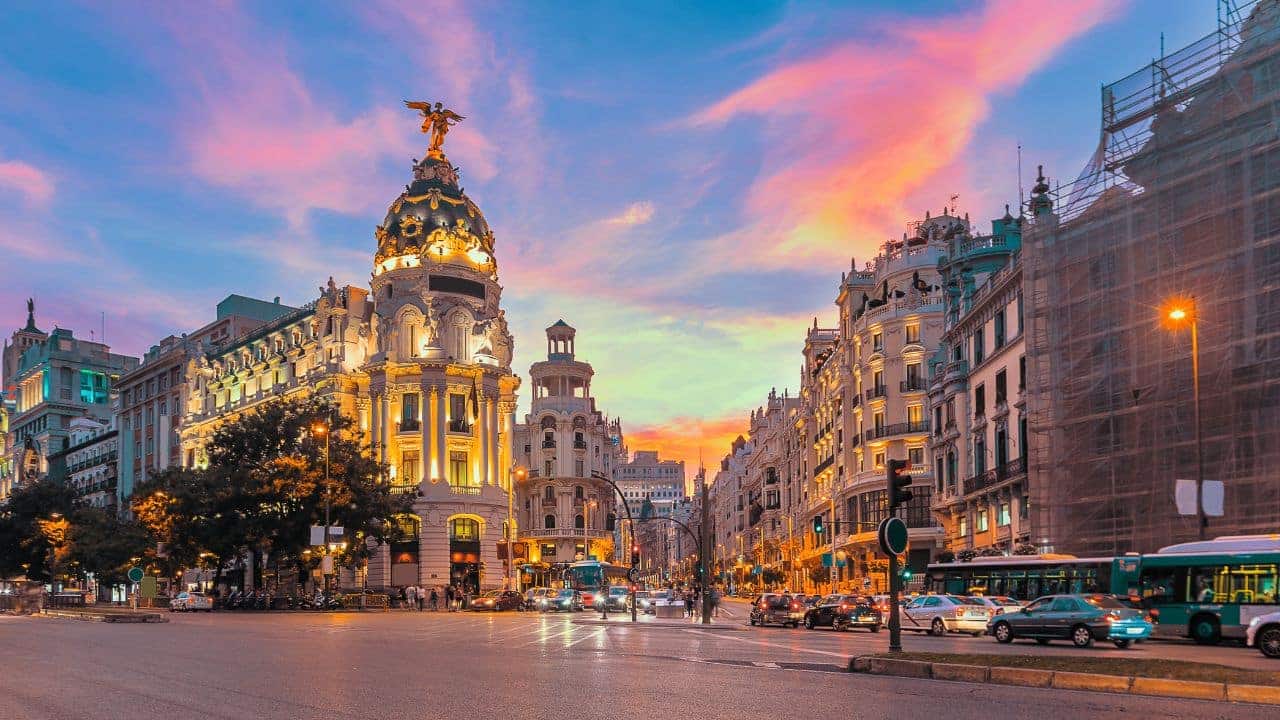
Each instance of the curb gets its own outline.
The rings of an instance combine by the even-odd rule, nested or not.
[[[576,619],[571,621],[571,625],[609,627],[660,629],[685,630],[702,630],[724,632],[746,632],[746,626],[730,625],[706,625],[690,623],[663,623],[645,622],[613,621]]]
[[[136,614],[76,612],[72,611],[50,610],[41,610],[41,615],[45,617],[64,618],[92,622],[117,623],[168,623],[169,619],[157,613],[140,613]]]
[[[901,660],[869,656],[857,656],[850,659],[848,672],[916,678],[1046,688],[1191,699],[1213,700],[1271,705],[1280,705],[1280,687],[1165,679],[993,666],[981,666]]]

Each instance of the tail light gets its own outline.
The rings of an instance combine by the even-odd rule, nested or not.
[[[841,603],[839,607],[840,611],[847,611],[848,607],[846,603]]]
[[[801,607],[800,603],[792,603],[791,608],[793,610],[797,610],[801,609]]]
[[[1119,612],[1115,611],[1112,611],[1107,613],[1104,619],[1108,622],[1112,622],[1120,620],[1121,616]]]

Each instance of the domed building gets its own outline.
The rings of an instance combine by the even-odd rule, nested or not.
[[[501,586],[505,580],[497,548],[506,531],[510,502],[513,420],[519,379],[510,369],[514,343],[502,309],[493,235],[480,209],[460,188],[457,171],[440,149],[441,131],[425,159],[413,165],[413,180],[393,202],[375,233],[377,243],[369,289],[337,286],[331,278],[316,300],[224,346],[206,348],[192,364],[192,382],[182,440],[185,465],[200,464],[202,449],[217,426],[258,405],[286,396],[320,396],[354,419],[396,491],[416,494],[412,514],[397,519],[401,531],[397,542],[375,548],[363,580],[369,587],[457,585],[470,593]]]

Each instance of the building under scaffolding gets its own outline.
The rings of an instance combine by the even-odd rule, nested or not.
[[[1162,308],[1175,298],[1194,299],[1198,317],[1204,478],[1225,481],[1225,516],[1210,518],[1209,534],[1255,533],[1280,531],[1280,133],[1280,0],[1245,3],[1224,2],[1217,32],[1102,89],[1102,138],[1097,152],[1078,180],[1055,191],[1042,181],[1025,237],[1024,295],[1028,302],[1028,406],[1032,434],[1030,480],[1034,540],[1041,548],[1083,554],[1145,551],[1198,536],[1197,518],[1179,516],[1174,501],[1175,480],[1198,477],[1189,332],[1162,324]]]

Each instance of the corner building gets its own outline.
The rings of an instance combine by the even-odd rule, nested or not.
[[[388,480],[397,491],[416,494],[412,513],[397,519],[400,534],[395,542],[375,548],[364,579],[369,587],[454,584],[470,592],[499,587],[504,579],[497,552],[509,511],[512,423],[519,380],[509,368],[514,346],[501,305],[493,235],[480,209],[460,190],[457,171],[438,149],[413,167],[413,181],[393,202],[375,233],[377,244],[369,290],[354,286],[338,287],[331,278],[315,300],[252,331],[238,341],[196,358],[182,439],[184,463],[202,463],[201,450],[217,426],[258,405],[284,397],[322,396],[351,419],[377,459],[387,465]],[[343,585],[361,578],[342,576]]]

